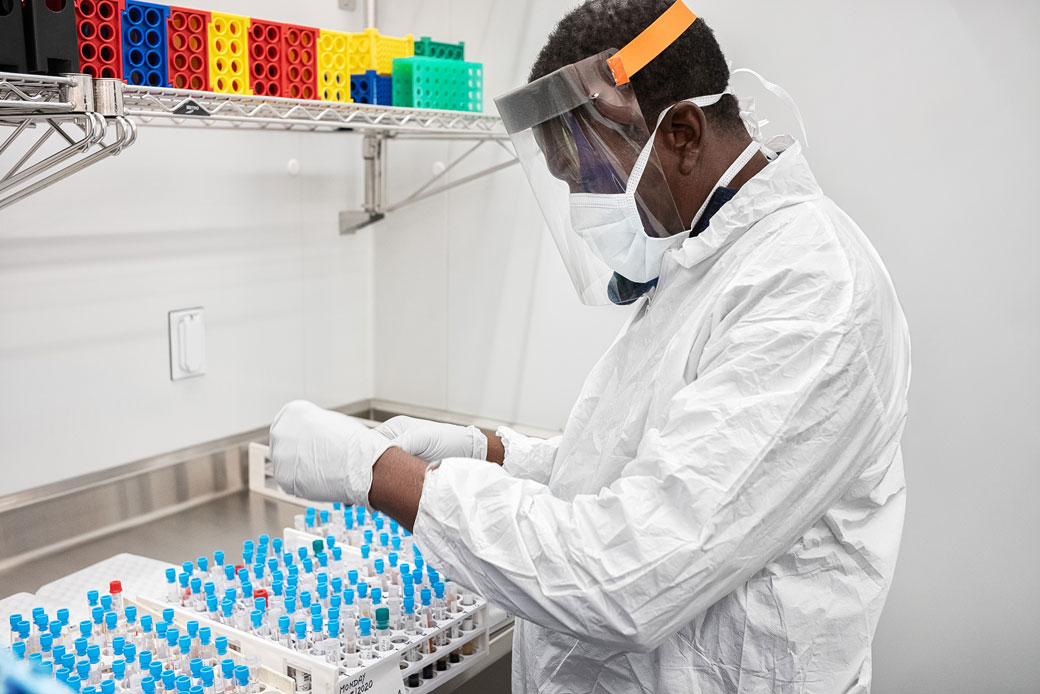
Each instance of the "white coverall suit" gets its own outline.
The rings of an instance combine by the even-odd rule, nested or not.
[[[905,492],[900,442],[906,416],[910,363],[908,330],[888,274],[862,231],[820,190],[797,144],[755,176],[712,218],[708,230],[667,254],[655,295],[638,303],[634,316],[590,374],[560,437],[542,441],[504,430],[505,467],[449,458],[427,474],[415,529],[417,542],[430,562],[515,615],[513,692],[811,693],[868,692],[871,682],[871,640],[892,578],[903,523]]]

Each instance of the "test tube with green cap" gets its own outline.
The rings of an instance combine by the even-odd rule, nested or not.
[[[394,650],[391,640],[389,624],[390,613],[388,608],[384,607],[380,607],[375,610],[376,622],[376,635],[377,649],[382,652],[388,652]]]

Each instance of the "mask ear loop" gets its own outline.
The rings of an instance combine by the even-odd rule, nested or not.
[[[626,193],[634,193],[648,163],[649,157],[652,152],[656,134],[667,114],[676,104],[674,104],[659,114],[654,130],[650,134],[649,139],[637,158],[629,177],[626,189]],[[725,93],[721,94],[686,99],[679,103],[688,102],[703,108],[713,105],[719,101]]]
[[[752,141],[748,146],[729,167],[713,188],[692,220],[690,226],[689,231],[693,231],[703,215],[716,190],[722,187],[727,187],[761,149],[761,145],[756,141]]]

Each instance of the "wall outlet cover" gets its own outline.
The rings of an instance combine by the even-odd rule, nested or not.
[[[197,307],[172,311],[168,313],[170,371],[170,380],[175,381],[205,375],[206,365],[205,332],[203,308]]]

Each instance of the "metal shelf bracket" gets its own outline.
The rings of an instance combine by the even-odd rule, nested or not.
[[[371,133],[365,135],[363,146],[364,172],[364,207],[360,210],[347,210],[339,212],[340,235],[352,234],[364,227],[384,219],[387,214],[411,204],[473,181],[514,165],[519,161],[515,153],[502,139],[480,139],[409,195],[397,202],[389,202],[386,191],[387,175],[386,157],[388,140],[395,139],[385,134]],[[434,185],[474,152],[491,142],[501,147],[508,156],[507,160],[487,167],[440,185]]]
[[[136,124],[122,115],[121,84],[118,80],[93,80],[87,75],[69,75],[54,77],[0,73],[0,210],[106,158],[118,154],[136,140]]]

